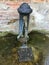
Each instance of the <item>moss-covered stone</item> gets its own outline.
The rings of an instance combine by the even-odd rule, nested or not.
[[[34,31],[29,34],[29,37],[30,37],[29,41],[28,41],[28,46],[31,46],[32,49],[33,51],[33,54],[34,54],[34,62],[22,62],[22,63],[19,63],[18,59],[19,57],[18,57],[17,50],[19,46],[21,46],[21,43],[19,41],[18,42],[16,37],[18,36],[9,33],[9,34],[7,34],[6,36],[0,37],[0,65],[18,65],[19,64],[19,65],[27,65],[28,64],[28,65],[35,65],[36,64],[39,63],[40,65],[44,63],[41,63],[41,61],[43,59],[43,56],[45,56],[48,53],[48,50],[49,50],[49,38],[45,36],[44,34],[42,34],[35,31]],[[42,53],[41,52],[42,52]],[[40,63],[41,63],[41,64]]]

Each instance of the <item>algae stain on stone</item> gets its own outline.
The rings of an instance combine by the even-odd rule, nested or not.
[[[41,62],[38,62],[40,60],[41,61],[43,59],[37,58],[41,56],[42,57],[42,56],[40,55],[42,51],[44,56],[46,55],[46,53],[48,53],[47,50],[49,49],[49,38],[45,36],[44,34],[41,34],[41,33],[34,31],[29,34],[30,38],[28,42],[28,45],[32,47],[32,50],[33,48],[36,48],[36,50],[34,49],[35,50],[34,52],[34,56],[35,58],[34,58],[35,61],[34,61],[35,63],[31,63],[31,62],[24,63],[22,62],[22,63],[20,63],[18,62],[18,55],[17,55],[17,50],[19,46],[21,45],[21,43],[17,41],[17,39],[16,39],[16,35],[11,34],[10,33],[6,35],[6,36],[0,37],[0,65],[14,65],[15,64],[15,65],[18,65],[19,64],[19,65],[25,65],[28,64],[28,65],[33,65],[38,62],[38,63],[41,63]],[[35,52],[35,51],[37,51]],[[38,52],[37,52],[38,51]],[[39,51],[40,51],[40,52]],[[40,54],[39,53],[40,53]],[[41,65],[41,64],[40,64]]]

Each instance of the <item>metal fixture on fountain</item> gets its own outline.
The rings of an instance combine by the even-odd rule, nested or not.
[[[22,47],[21,45],[18,50],[19,59],[20,63],[22,61],[32,61],[33,57],[33,55],[31,47],[30,48],[27,44],[28,38],[29,40],[28,32],[29,20],[30,14],[32,11],[32,10],[28,4],[29,3],[22,3],[18,9],[19,17],[19,36],[18,34],[17,39],[22,43]],[[26,22],[25,23],[25,21],[26,21]]]

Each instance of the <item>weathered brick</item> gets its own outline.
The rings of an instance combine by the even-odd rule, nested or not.
[[[30,0],[17,0],[19,1],[14,2],[16,1],[12,2],[14,1],[7,1],[4,3],[15,9],[19,7],[23,1],[24,2],[30,3]]]
[[[49,2],[49,0],[46,0],[46,2]]]
[[[41,3],[39,2],[44,2],[44,0],[32,0],[32,2],[36,2]]]

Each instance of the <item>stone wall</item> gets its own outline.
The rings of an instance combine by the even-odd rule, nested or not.
[[[12,32],[10,33],[17,34],[18,33],[19,25],[19,15],[17,11],[18,6],[19,7],[22,2],[25,2],[29,3],[29,4],[33,10],[34,11],[35,8],[35,12],[33,12],[32,13],[30,17],[30,23],[29,28],[29,32],[33,30],[36,30],[42,32],[46,33],[44,32],[49,33],[49,4],[44,1],[42,1],[40,0],[40,4],[38,0],[34,1],[36,0],[32,1],[34,0],[29,1],[31,0],[25,0],[21,1],[23,0],[17,0],[19,1],[14,2],[16,1],[12,2],[14,1],[4,1],[0,3],[0,24],[1,22],[0,27],[0,31],[5,31],[3,32],[7,31]],[[44,15],[43,15],[44,11],[46,11],[47,9],[48,11],[47,15]],[[7,4],[10,8],[9,9],[5,9],[7,8]],[[45,18],[44,19],[40,18],[43,16],[43,18],[45,16]],[[36,3],[36,1],[37,1],[37,2]],[[1,5],[2,5],[2,6],[1,7]],[[2,11],[2,9],[3,9],[3,10]],[[5,19],[2,19],[3,18]],[[8,18],[9,18],[9,19],[8,20]],[[7,23],[4,23],[5,22]]]
[[[38,3],[43,2],[49,2],[49,0],[0,0],[0,2],[3,1],[1,2],[10,1],[21,2],[32,2],[30,1],[35,2],[40,2]]]

